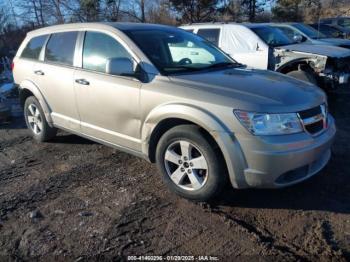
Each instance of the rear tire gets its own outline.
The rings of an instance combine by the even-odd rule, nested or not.
[[[192,125],[181,125],[171,129],[164,134],[159,141],[156,152],[156,160],[158,167],[162,174],[165,184],[175,193],[185,198],[197,201],[206,201],[212,198],[222,190],[227,180],[224,165],[219,153],[215,150],[213,145],[206,139],[198,126]]]
[[[24,114],[26,123],[28,128],[31,132],[33,138],[39,142],[44,142],[49,140],[56,136],[58,130],[49,126],[45,117],[44,112],[38,100],[33,96],[31,96],[26,99],[24,106]]]
[[[311,83],[312,84],[317,85],[317,81],[315,76],[310,72],[301,70],[297,70],[289,72],[288,71],[287,75],[297,79],[300,80]]]

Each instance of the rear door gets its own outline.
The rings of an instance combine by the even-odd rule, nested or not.
[[[122,42],[113,35],[107,33],[94,31],[87,31],[83,37],[83,41],[81,53],[82,59],[82,63],[81,68],[77,68],[74,75],[75,83],[74,83],[77,94],[77,100],[81,121],[82,132],[87,135],[107,142],[116,145],[139,151],[141,150],[140,130],[141,126],[140,118],[139,101],[141,82],[133,77],[108,74],[106,69],[107,61],[113,58],[126,58],[133,59],[133,57]]]
[[[33,72],[40,90],[43,94],[51,110],[51,114],[55,125],[76,131],[80,130],[79,116],[78,114],[73,83],[74,67],[73,68],[75,48],[78,32],[74,31],[62,32],[52,34],[48,40],[40,61],[35,64]]]

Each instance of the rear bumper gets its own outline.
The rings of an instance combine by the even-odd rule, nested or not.
[[[292,185],[307,179],[316,174],[327,164],[331,156],[331,147],[336,131],[334,120],[330,115],[328,129],[316,137],[303,133],[292,135],[267,137],[251,136],[235,136],[239,145],[232,148],[236,153],[235,157],[225,162],[229,165],[234,165],[235,169],[228,166],[229,172],[231,169],[230,178],[232,183],[235,188],[278,188]],[[240,152],[236,152],[239,147]],[[237,153],[241,155],[237,158]]]

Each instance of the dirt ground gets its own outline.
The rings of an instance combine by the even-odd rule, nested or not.
[[[331,111],[336,118],[338,131],[330,163],[319,175],[299,185],[281,190],[234,190],[228,187],[212,204],[194,203],[175,196],[166,189],[155,166],[135,157],[63,132],[50,143],[38,144],[31,139],[21,119],[0,127],[0,260],[22,260],[35,259],[47,261],[53,259],[78,261],[104,259],[126,260],[128,256],[148,255],[177,256],[212,256],[225,261],[240,260],[298,260],[307,261],[324,260],[345,261],[350,259],[350,92],[346,91],[330,97]]]

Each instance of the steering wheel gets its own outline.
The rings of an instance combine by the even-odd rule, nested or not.
[[[188,58],[184,58],[182,59],[177,63],[180,65],[187,65],[192,64],[192,60]]]

